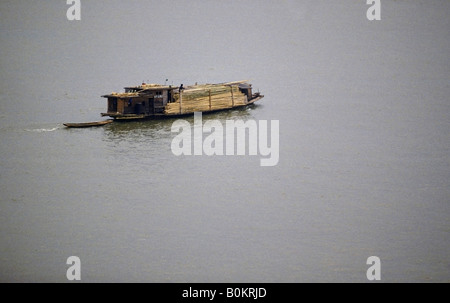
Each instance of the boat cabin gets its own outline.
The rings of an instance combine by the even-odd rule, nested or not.
[[[101,96],[108,99],[107,104],[108,113],[103,114],[108,116],[126,118],[127,116],[131,117],[142,116],[150,116],[162,114],[167,103],[173,102],[173,94],[174,90],[178,90],[178,87],[155,85],[149,85],[144,83],[140,86],[130,87],[125,87],[125,93],[110,93],[112,94]]]
[[[252,91],[252,85],[247,83],[240,83],[238,86],[240,91],[247,96],[247,100],[252,100],[253,96]]]

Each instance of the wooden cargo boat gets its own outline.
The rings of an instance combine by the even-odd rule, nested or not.
[[[188,86],[184,87],[183,85],[176,87],[164,85],[143,83],[142,85],[133,87],[125,87],[125,92],[121,93],[112,93],[101,97],[107,98],[107,112],[100,115],[104,116],[108,116],[118,120],[137,119],[142,119],[152,117],[179,116],[192,114],[195,112],[211,112],[241,107],[250,105],[265,97],[259,93],[252,93],[252,85],[245,81],[238,81],[218,84],[205,84]]]

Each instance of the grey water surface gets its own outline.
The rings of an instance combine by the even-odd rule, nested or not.
[[[67,260],[71,255],[81,258],[81,282],[367,282],[368,258],[375,255],[381,259],[381,282],[450,282],[450,21],[450,0],[381,0],[381,21],[368,21],[366,1],[285,0],[277,1],[142,1],[81,1],[81,21],[68,21],[66,1],[1,0],[0,5],[0,282],[67,282]],[[175,156],[171,149],[173,119],[118,123],[92,129],[65,129],[63,122],[101,121],[100,113],[106,111],[106,101],[99,96],[142,82],[165,83],[174,84],[213,83],[247,79],[266,97],[255,106],[204,116],[204,120],[226,121],[230,119],[279,121],[279,165],[261,168],[259,156]]]

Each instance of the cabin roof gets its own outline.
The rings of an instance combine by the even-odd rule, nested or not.
[[[118,98],[134,98],[139,97],[141,96],[137,93],[120,93],[112,92],[111,94],[103,95],[100,97],[107,98],[113,97]]]
[[[102,97],[106,98],[111,97],[128,98],[132,98],[139,97],[147,92],[160,91],[176,89],[180,88],[176,86],[171,86],[156,84],[149,84],[143,83],[142,85],[125,87],[124,89],[127,91],[132,91],[130,92],[123,92],[119,93],[113,92],[111,94],[103,95]]]
[[[181,87],[177,86],[154,84],[142,83],[142,85],[125,87],[126,92],[118,93],[114,92],[110,94],[104,95],[101,97],[107,98],[111,97],[126,98],[133,98],[140,97],[148,92],[162,91],[169,90],[177,90]],[[237,85],[241,88],[251,88],[252,86],[248,82],[248,80],[243,80],[241,81],[237,81],[224,83],[212,84],[197,84],[189,86],[184,87],[186,91],[190,91],[207,89],[211,87],[218,86],[232,86]]]
[[[238,87],[242,89],[248,89],[252,88],[252,85],[247,83],[242,83],[238,84]]]
[[[150,91],[163,90],[178,89],[178,87],[164,85],[156,84],[141,84],[143,85],[126,87],[124,88],[126,89],[141,90]]]

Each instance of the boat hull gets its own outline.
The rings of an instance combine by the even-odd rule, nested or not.
[[[108,120],[104,121],[93,122],[81,123],[66,123],[63,125],[69,128],[83,128],[96,127],[103,126],[109,124],[113,122],[113,120]]]
[[[130,120],[136,120],[154,118],[172,118],[176,117],[189,116],[194,114],[194,112],[185,112],[173,114],[160,113],[156,114],[123,114],[116,112],[109,112],[107,113],[103,113],[100,115],[110,117],[116,120],[121,120],[125,121]],[[248,102],[246,104],[240,105],[224,108],[207,111],[202,111],[202,113],[210,113],[223,111],[241,108],[249,106],[262,99],[265,95],[259,95],[259,94],[253,98]]]

